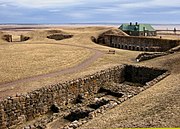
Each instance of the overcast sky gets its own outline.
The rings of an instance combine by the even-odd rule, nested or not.
[[[43,24],[54,23],[125,23],[134,22],[147,23],[180,24],[180,0],[0,0],[0,23],[45,23]]]

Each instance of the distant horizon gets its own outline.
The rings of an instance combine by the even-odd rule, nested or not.
[[[0,24],[0,30],[3,30],[3,28],[8,28],[8,27],[12,28],[16,28],[16,26],[19,30],[20,29],[24,27],[50,27],[54,26],[55,27],[61,27],[65,26],[68,27],[66,26],[73,27],[78,27],[93,26],[105,26],[118,27],[122,24],[124,23],[58,23],[60,24],[56,23],[56,24],[51,23],[47,24],[41,23],[36,24],[38,23],[31,24],[33,23],[27,24],[29,23],[6,23],[4,24]],[[175,27],[177,31],[180,31],[180,24],[150,24],[157,30],[174,30]],[[149,24],[151,23],[146,23]],[[133,24],[135,24],[134,22]]]
[[[116,25],[120,25],[125,23],[129,23],[128,22],[120,23],[109,23],[103,22],[105,23],[101,22],[103,23],[97,23],[93,22],[95,23],[0,23],[0,25],[71,25],[75,24],[73,25],[78,24],[86,25],[90,24],[97,25],[103,25],[103,24],[107,25],[105,24],[110,25],[114,25],[112,24]],[[138,22],[138,24],[144,24],[159,25],[180,25],[180,23],[146,23]],[[132,24],[136,24],[134,23],[132,22]]]

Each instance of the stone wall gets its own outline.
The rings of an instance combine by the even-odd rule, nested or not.
[[[126,66],[124,72],[125,70],[124,75],[125,81],[133,83],[136,83],[134,84],[138,83],[142,85],[144,85],[148,82],[149,82],[155,78],[161,75],[167,71],[165,70],[160,70],[153,68],[154,69],[150,69],[146,67],[136,67],[129,65]]]
[[[125,36],[107,35],[102,36],[104,37],[100,37],[97,39],[97,43],[104,44],[108,46],[117,48],[130,50],[143,51],[163,52],[168,50],[174,47],[175,47],[180,44],[180,41],[178,40],[171,40],[165,39],[151,38],[143,37],[129,36]]]
[[[158,57],[168,55],[170,52],[160,52],[156,53],[158,52],[155,52],[151,53],[153,52],[149,53],[145,52],[146,53],[141,53],[136,57],[136,61],[139,62],[146,60],[148,60]],[[173,52],[171,52],[171,53],[172,53]]]
[[[120,83],[124,81],[124,71],[125,65],[121,65],[123,66],[119,66],[109,69],[98,72],[92,75],[85,76],[84,78],[79,78],[79,79],[66,82],[41,88],[33,91],[24,95],[18,94],[14,97],[8,97],[0,102],[0,129],[13,128],[14,128],[18,125],[30,120],[34,119],[34,118],[47,113],[51,110],[51,106],[55,103],[59,105],[60,106],[64,106],[68,104],[69,103],[73,103],[76,98],[79,94],[84,94],[84,96],[89,97],[98,91],[103,84],[103,86],[107,85],[112,82]]]
[[[79,95],[85,96],[86,98],[93,97],[99,90],[102,86],[107,87],[114,83],[122,83],[126,81],[134,83],[139,83],[143,85],[150,86],[156,83],[168,75],[166,70],[160,70],[158,69],[127,65],[122,65],[104,70],[78,79],[65,82],[54,85],[47,86],[33,91],[26,94],[18,94],[13,97],[8,97],[4,99],[0,102],[0,129],[15,128],[17,126],[22,124],[33,119],[51,112],[52,106],[57,105],[62,108],[67,105],[75,103]]]

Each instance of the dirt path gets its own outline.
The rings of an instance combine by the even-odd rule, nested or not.
[[[5,87],[13,85],[20,83],[33,81],[41,79],[48,77],[54,77],[54,76],[66,74],[78,72],[78,71],[82,70],[82,69],[87,67],[99,58],[103,56],[104,54],[104,53],[100,51],[95,49],[96,48],[92,48],[76,45],[65,44],[49,43],[45,43],[48,44],[54,45],[53,44],[61,46],[62,45],[72,46],[77,47],[84,48],[89,50],[95,53],[96,54],[94,54],[79,64],[74,66],[70,68],[65,69],[50,73],[44,74],[39,75],[30,77],[24,78],[10,82],[0,84],[0,87]],[[35,43],[38,44],[43,44],[41,43]]]

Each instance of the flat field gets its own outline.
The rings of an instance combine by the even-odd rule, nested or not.
[[[90,50],[84,48],[74,47],[68,45],[48,44],[11,44],[7,45],[1,45],[0,50],[0,80],[1,83],[6,82],[14,81],[15,80],[29,77],[37,75],[50,73],[53,72],[67,68],[69,68],[77,64],[78,64],[93,54]]]

